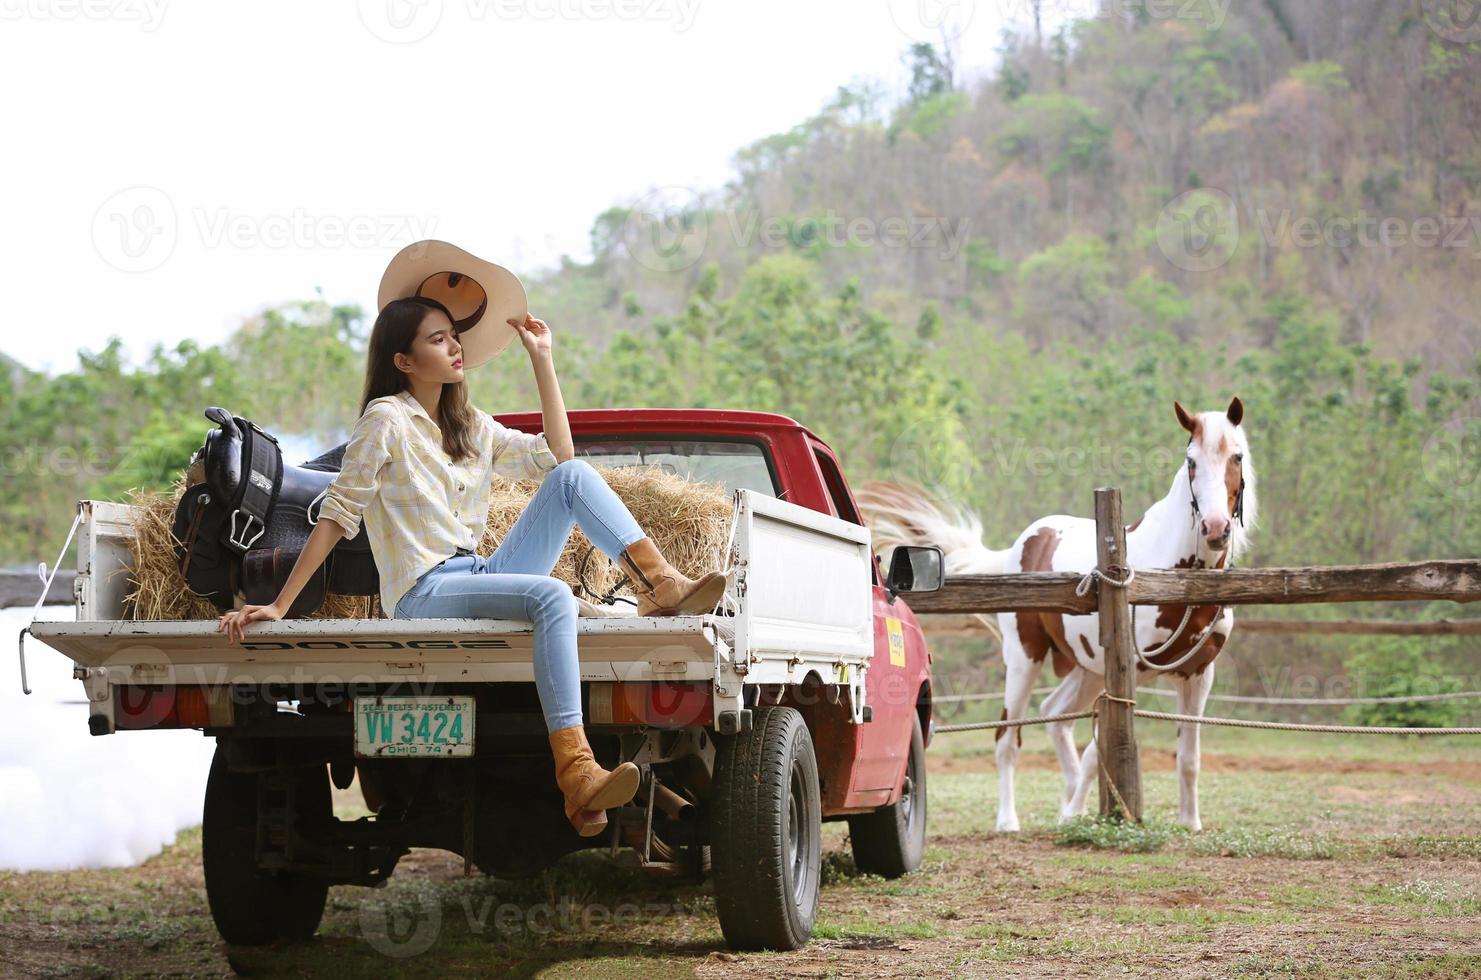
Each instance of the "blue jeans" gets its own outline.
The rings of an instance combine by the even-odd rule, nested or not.
[[[626,547],[647,535],[596,469],[582,459],[565,460],[551,470],[492,556],[462,555],[448,558],[423,574],[398,602],[392,618],[488,618],[533,621],[533,662],[535,682],[549,732],[582,724],[577,638],[578,604],[569,584],[549,576],[577,524],[598,549],[615,561]]]

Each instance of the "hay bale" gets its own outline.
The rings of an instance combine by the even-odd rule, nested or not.
[[[133,588],[124,598],[126,617],[138,620],[171,620],[212,619],[220,615],[211,602],[190,592],[180,574],[173,549],[175,540],[172,530],[173,517],[179,500],[186,488],[183,476],[170,493],[151,491],[129,490],[129,503],[135,506],[134,536],[129,540],[130,556],[128,581]]]
[[[675,475],[648,467],[602,468],[603,476],[664,554],[683,573],[692,577],[724,566],[723,551],[728,537],[732,506],[722,483],[693,483]],[[190,484],[184,472],[170,492],[130,491],[130,503],[138,507],[128,580],[133,587],[124,600],[128,618],[139,620],[217,619],[220,614],[209,600],[191,592],[177,568],[172,527],[177,504]],[[551,574],[572,586],[574,592],[587,599],[608,593],[622,577],[621,570],[593,546],[579,528],[575,528]],[[496,475],[491,490],[485,531],[475,550],[481,555],[491,555],[526,508],[540,483],[532,480],[508,481]],[[331,595],[310,618],[371,618],[379,604],[370,597]],[[617,593],[631,595],[631,587],[625,584]]]
[[[723,483],[694,482],[652,467],[600,467],[603,477],[670,562],[684,574],[693,577],[724,566],[722,553],[728,540],[732,506]],[[592,545],[579,528],[575,528],[551,575],[570,584],[578,596],[593,600],[593,593],[604,596],[623,576],[620,568]],[[533,480],[510,481],[496,475],[491,489],[489,514],[486,530],[476,549],[480,555],[491,555],[525,509],[540,484]],[[617,594],[632,596],[631,586],[624,584]]]

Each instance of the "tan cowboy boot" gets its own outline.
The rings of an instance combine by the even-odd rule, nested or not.
[[[637,792],[640,776],[638,768],[632,762],[624,762],[611,772],[602,768],[594,759],[582,725],[576,725],[550,733],[549,738],[555,762],[556,783],[565,796],[565,814],[580,836],[587,837],[601,833],[607,825],[605,810],[628,803]]]
[[[638,599],[637,612],[638,616],[667,616],[710,612],[725,590],[726,575],[718,571],[708,573],[698,580],[692,580],[684,576],[665,559],[650,537],[643,537],[621,553],[620,563],[630,579]]]

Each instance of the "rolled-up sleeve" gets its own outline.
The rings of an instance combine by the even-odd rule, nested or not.
[[[545,438],[544,433],[532,434],[506,427],[485,413],[485,417],[491,429],[491,447],[493,472],[510,479],[525,479],[542,480],[545,473],[553,470],[558,463]]]
[[[346,447],[341,470],[326,490],[319,516],[330,518],[344,528],[347,536],[352,538],[359,532],[364,511],[374,498],[379,489],[384,468],[391,459],[391,448],[394,442],[396,414],[391,405],[372,405],[357,421]]]

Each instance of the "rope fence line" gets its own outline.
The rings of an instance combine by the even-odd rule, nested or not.
[[[1151,719],[1187,723],[1234,727],[1361,735],[1481,735],[1481,727],[1434,728],[1376,727],[1307,724],[1216,718],[1136,709],[1132,712],[1137,716]]]
[[[1008,728],[1035,725],[1093,717],[1098,713],[1092,709],[1086,711],[1039,717],[1010,720],[1003,720],[992,722],[966,723],[933,727],[934,733],[945,733],[974,730]]]
[[[1396,696],[1337,698],[1288,698],[1209,694],[1209,700],[1233,703],[1300,706],[1335,706],[1447,701],[1481,697],[1481,691],[1463,691]],[[972,701],[1001,700],[1003,695],[999,693],[976,693],[935,697],[932,703],[956,703]],[[1177,692],[1161,688],[1139,688],[1139,692],[1174,698]],[[1033,688],[1031,695],[1047,694],[1056,689],[1051,687]]]
[[[1363,735],[1410,735],[1433,736],[1458,735],[1481,735],[1481,727],[1423,728],[1305,724],[1210,717],[1154,711],[1134,708],[1132,713],[1136,716],[1148,719],[1207,725],[1274,730]],[[933,726],[933,732],[938,734],[1039,725],[1098,716],[1098,710],[1093,708],[1085,711],[1040,717],[938,726]]]

